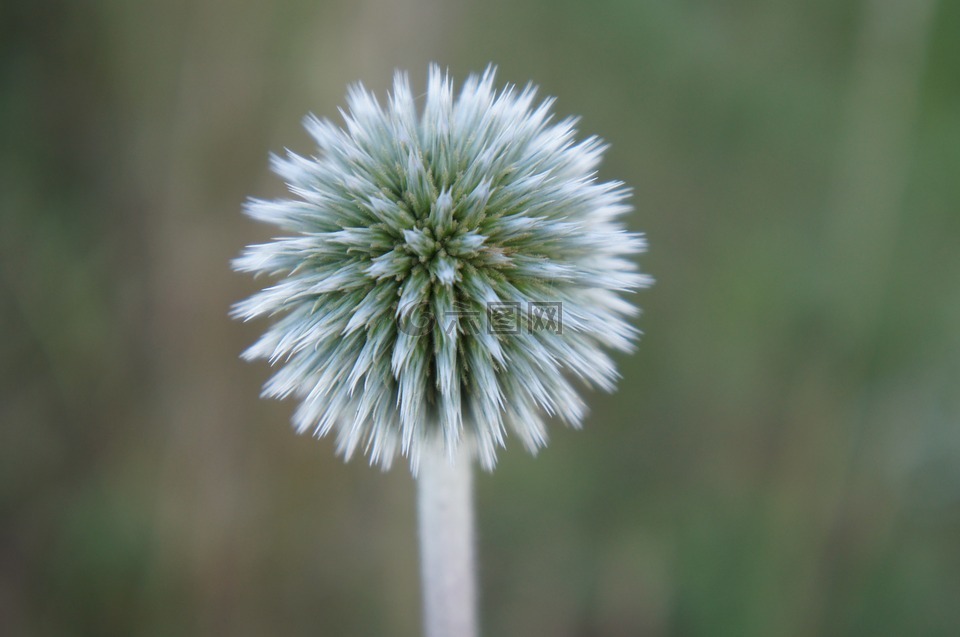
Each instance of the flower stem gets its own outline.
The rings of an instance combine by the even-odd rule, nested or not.
[[[460,453],[453,462],[441,449],[430,447],[422,451],[418,477],[418,508],[425,637],[477,637],[477,617],[476,572],[474,562],[472,479],[471,461],[467,453]]]

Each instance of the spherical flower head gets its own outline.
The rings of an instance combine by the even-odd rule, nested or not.
[[[265,244],[249,246],[233,263],[236,270],[281,277],[279,282],[235,306],[234,315],[247,320],[265,315],[280,317],[243,356],[283,365],[263,388],[265,397],[295,396],[301,402],[292,419],[297,429],[321,436],[335,430],[338,451],[348,458],[359,449],[386,469],[400,452],[416,471],[420,452],[428,445],[441,445],[451,456],[464,444],[486,469],[492,467],[509,431],[533,452],[546,443],[545,418],[553,417],[579,427],[586,409],[575,383],[612,391],[618,374],[606,350],[630,350],[639,332],[627,321],[637,310],[622,295],[649,284],[632,259],[645,248],[642,236],[626,231],[619,219],[630,209],[623,183],[598,181],[595,173],[605,146],[596,136],[577,142],[574,118],[553,122],[550,98],[535,105],[535,87],[494,89],[494,69],[469,77],[456,96],[451,78],[432,65],[422,115],[418,111],[406,74],[398,73],[386,105],[359,85],[350,88],[344,128],[309,115],[304,124],[319,148],[315,156],[272,157],[273,170],[287,182],[294,199],[249,201],[246,214],[291,233]]]

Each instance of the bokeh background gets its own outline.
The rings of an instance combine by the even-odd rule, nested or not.
[[[240,214],[246,196],[280,196],[284,187],[267,169],[268,151],[312,151],[299,120],[309,111],[336,119],[348,83],[361,79],[382,95],[395,68],[406,68],[422,89],[429,60],[448,66],[458,79],[494,61],[501,81],[537,82],[561,115],[581,114],[581,128],[613,143],[600,177],[625,180],[636,189],[630,227],[648,233],[651,249],[641,263],[659,282],[639,295],[645,336],[636,356],[620,357],[623,379],[618,394],[590,396],[593,411],[583,432],[553,428],[551,445],[534,460],[513,443],[495,472],[477,479],[484,633],[489,636],[958,635],[960,625],[960,2],[929,0],[593,0],[143,0],[5,0],[0,6],[0,634],[13,636],[418,635],[420,627],[413,482],[403,465],[388,473],[335,458],[332,443],[296,436],[287,424],[294,405],[257,399],[267,366],[243,364],[237,355],[265,326],[228,321],[228,307],[258,286],[227,267],[242,246],[272,235]]]

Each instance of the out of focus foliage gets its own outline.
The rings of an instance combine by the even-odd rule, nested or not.
[[[359,79],[382,93],[394,68],[408,68],[420,87],[432,59],[461,77],[494,61],[503,81],[534,82],[613,145],[601,176],[635,186],[633,228],[647,232],[652,247],[642,264],[659,282],[639,298],[645,337],[636,356],[622,358],[623,381],[616,396],[591,396],[594,411],[582,433],[555,428],[551,445],[535,460],[512,444],[496,472],[478,479],[485,634],[564,637],[648,635],[957,635],[960,621],[960,119],[960,3],[931,0],[660,2],[544,0],[123,1],[9,0],[0,5],[0,635],[417,635],[419,625],[412,482],[402,466],[388,473],[335,459],[331,444],[295,436],[287,424],[292,406],[257,400],[266,367],[241,364],[236,355],[263,327],[228,322],[226,308],[258,286],[227,269],[241,246],[270,235],[239,214],[244,197],[280,194],[265,165],[270,150],[311,150],[298,121],[308,111],[335,118],[347,83]]]

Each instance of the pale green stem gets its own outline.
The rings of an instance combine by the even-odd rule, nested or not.
[[[441,449],[429,448],[421,456],[417,480],[424,632],[426,637],[477,637],[477,601],[474,553],[472,474],[472,462],[466,453],[461,453],[452,462]]]

